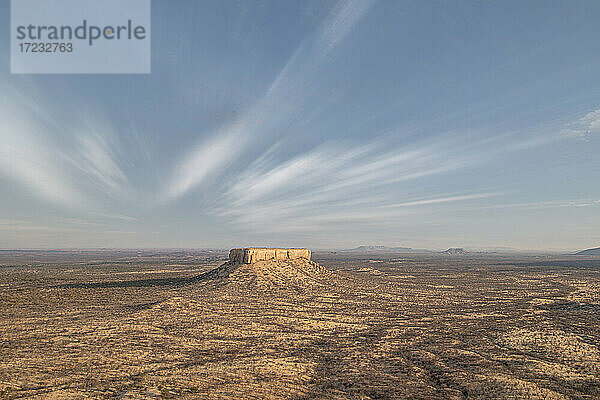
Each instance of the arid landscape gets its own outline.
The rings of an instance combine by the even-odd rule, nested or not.
[[[0,215],[0,400],[140,400],[144,399],[219,400],[479,400],[600,400],[600,0],[451,1],[303,0],[5,0],[0,2]]]
[[[600,256],[549,256],[488,254],[315,252],[311,259],[261,260],[246,264],[228,262],[227,250],[101,250],[93,251],[0,251],[0,398],[75,399],[161,399],[433,399],[593,399],[600,398]]]

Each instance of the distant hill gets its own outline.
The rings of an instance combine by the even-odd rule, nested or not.
[[[462,255],[467,254],[467,250],[466,252],[463,248],[450,248],[446,250],[442,252],[442,253],[450,255]]]
[[[350,249],[340,250],[344,252],[369,253],[384,253],[405,252],[430,252],[429,250],[421,249],[415,249],[408,247],[393,247],[374,245],[365,245]]]
[[[600,247],[596,248],[587,249],[576,253],[574,254],[576,255],[600,255]]]

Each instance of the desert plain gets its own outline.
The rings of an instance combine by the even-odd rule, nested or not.
[[[312,252],[312,260],[263,260],[245,264],[231,264],[226,250],[107,250],[0,251],[0,399],[501,399],[600,399],[600,257],[559,255],[392,253]]]

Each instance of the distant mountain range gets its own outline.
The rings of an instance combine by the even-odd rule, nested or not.
[[[442,252],[442,253],[450,255],[462,255],[467,254],[467,251],[462,248],[450,248],[446,250]]]
[[[415,249],[408,247],[394,247],[382,246],[368,245],[364,245],[351,249],[345,249],[340,251],[345,252],[368,253],[390,253],[401,252],[408,253],[408,252],[412,253],[416,253],[431,252],[430,250],[422,249]]]
[[[587,249],[576,253],[574,254],[576,255],[600,255],[600,247],[596,248]]]

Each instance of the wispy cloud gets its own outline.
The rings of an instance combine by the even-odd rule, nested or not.
[[[126,215],[120,214],[116,214],[101,212],[92,211],[92,212],[88,213],[93,216],[98,216],[104,218],[119,220],[126,221],[138,221],[138,219],[134,217]]]
[[[251,153],[265,146],[265,142],[276,140],[290,123],[301,114],[306,116],[316,109],[318,105],[323,106],[322,102],[308,101],[312,98],[327,98],[331,96],[318,95],[322,89],[320,85],[320,72],[334,48],[339,45],[368,11],[373,2],[369,0],[350,0],[337,3],[313,36],[309,37],[301,43],[275,78],[264,96],[253,105],[234,122],[225,126],[198,145],[177,164],[161,196],[161,200],[173,200],[198,187],[216,173],[222,173],[223,169],[234,163],[244,151]]]
[[[244,144],[239,128],[226,131],[212,138],[205,143],[202,143],[182,160],[177,167],[174,176],[166,190],[160,197],[160,201],[166,201],[178,198],[190,190],[200,185],[213,174],[221,171],[233,162],[235,156],[239,154]]]
[[[75,110],[73,114],[80,116],[76,120],[63,123],[57,120],[52,114],[52,106],[40,93],[30,93],[27,97],[8,85],[2,85],[4,93],[0,97],[0,130],[4,144],[0,148],[0,173],[20,184],[41,199],[69,206],[91,205],[98,194],[120,199],[130,198],[131,190],[126,176],[121,167],[118,155],[111,141],[115,136],[109,124],[88,116],[80,110]]]
[[[500,193],[491,193],[481,193],[464,195],[433,198],[427,199],[418,200],[383,206],[381,208],[394,208],[409,207],[427,205],[447,203],[486,198],[493,197],[500,195]]]
[[[0,114],[0,130],[2,134],[3,143],[0,149],[0,173],[29,189],[34,194],[46,200],[67,205],[74,205],[82,201],[84,197],[67,177],[64,172],[64,163],[56,149],[48,146],[51,140],[47,136],[47,121],[44,121],[45,113],[42,107],[35,106],[33,115],[26,107],[16,107],[10,100],[11,92],[5,91],[1,101]]]
[[[480,209],[513,209],[532,210],[537,209],[560,208],[570,208],[593,207],[600,207],[600,200],[592,199],[573,199],[569,200],[562,200],[540,201],[513,203],[509,203],[497,204],[479,207],[476,208]]]
[[[75,232],[81,229],[67,226],[58,226],[54,225],[50,226],[46,225],[30,223],[31,222],[15,219],[0,219],[0,233],[5,232],[44,232],[48,233],[57,232]]]
[[[593,135],[600,135],[600,109],[590,112],[570,124],[564,129],[562,133],[567,136],[582,138],[586,138]]]
[[[461,152],[454,148],[443,149],[436,144],[426,144],[407,146],[404,150],[388,149],[388,143],[374,141],[368,144],[324,144],[289,160],[277,161],[276,152],[267,152],[273,156],[264,156],[237,177],[209,211],[227,219],[238,227],[257,228],[272,230],[274,226],[299,229],[302,225],[335,221],[380,223],[408,212],[401,208],[441,205],[447,203],[476,200],[500,195],[492,192],[449,195],[414,199],[410,201],[398,202],[398,196],[409,196],[404,190],[403,183],[457,170],[471,164],[475,159],[467,152]]]
[[[330,50],[346,37],[358,21],[360,21],[373,5],[374,0],[355,0],[353,1],[342,1],[336,4],[335,8],[330,14],[327,21],[321,27],[321,31],[316,42],[316,46],[323,54]]]
[[[104,190],[113,197],[121,199],[131,197],[129,181],[118,163],[118,157],[109,143],[106,136],[102,135],[93,124],[88,124],[88,130],[81,133],[76,140],[78,149],[71,158],[76,164],[78,168],[92,180],[96,180],[102,190]]]

